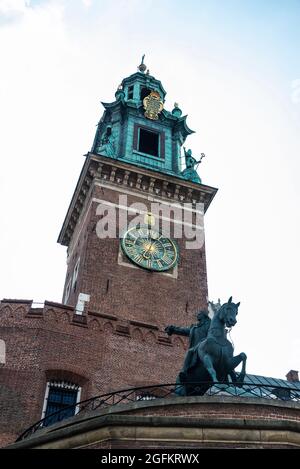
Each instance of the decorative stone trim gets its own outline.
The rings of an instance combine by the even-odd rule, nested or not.
[[[130,187],[132,191],[142,191],[152,196],[159,195],[170,202],[177,203],[190,203],[194,205],[199,202],[204,204],[204,211],[206,211],[218,189],[212,187],[187,181],[178,177],[140,168],[134,165],[117,160],[89,153],[86,162],[79,180],[59,237],[58,242],[63,245],[68,246],[72,238],[77,223],[81,215],[88,192],[91,187],[94,180],[98,180],[108,181],[119,186]]]
[[[74,327],[80,327],[93,329],[93,324],[97,317],[99,324],[98,333],[103,333],[103,326],[109,322],[111,326],[112,333],[133,338],[135,338],[134,331],[139,328],[143,336],[161,345],[174,347],[177,345],[174,342],[176,335],[172,339],[156,325],[138,321],[121,319],[116,316],[109,315],[101,312],[89,311],[83,315],[77,315],[73,307],[67,305],[46,301],[44,307],[31,310],[31,301],[23,300],[21,306],[17,299],[10,302],[0,302],[0,328],[2,324],[1,317],[1,312],[9,311],[11,315],[11,326],[14,327],[16,317],[15,313],[19,314],[17,319],[19,324],[23,323],[28,325],[28,321],[34,319],[35,325],[36,326],[47,330],[51,324],[58,328],[63,321],[71,329]],[[70,319],[69,315],[69,311],[74,311]],[[42,322],[37,326],[36,321]],[[5,322],[6,328],[9,323]]]

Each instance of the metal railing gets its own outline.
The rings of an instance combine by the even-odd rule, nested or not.
[[[138,387],[120,390],[100,395],[66,407],[43,418],[27,429],[17,438],[16,442],[20,441],[32,435],[37,431],[59,422],[69,417],[73,410],[73,416],[80,413],[93,411],[97,409],[103,409],[123,403],[146,401],[157,399],[184,396],[184,390],[188,388],[188,396],[210,396],[223,395],[241,397],[248,397],[265,398],[275,400],[300,402],[300,387],[283,387],[261,384],[247,383],[241,384],[213,382],[202,382],[196,383],[192,382],[181,385],[177,383]]]

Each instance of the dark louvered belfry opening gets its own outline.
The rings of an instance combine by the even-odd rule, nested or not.
[[[143,99],[151,93],[151,90],[145,87],[143,87],[142,89],[141,87],[140,98],[141,96],[141,101],[143,101]]]
[[[139,139],[139,146],[138,150],[143,153],[158,157],[159,155],[159,134],[154,132],[149,131],[141,128],[140,130]]]

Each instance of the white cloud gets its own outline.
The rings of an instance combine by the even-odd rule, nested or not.
[[[29,6],[30,2],[30,0],[0,0],[0,12],[6,13],[7,12],[11,12],[23,11]]]
[[[6,23],[19,18],[24,14],[30,5],[30,1],[28,0],[0,0],[0,24]]]
[[[83,5],[88,8],[91,7],[91,6],[93,2],[92,0],[82,0]]]

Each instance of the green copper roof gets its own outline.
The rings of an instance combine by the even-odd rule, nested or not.
[[[146,65],[142,62],[137,72],[123,79],[115,94],[115,100],[111,102],[102,102],[105,110],[99,122],[91,152],[108,158],[122,160],[138,166],[199,183],[201,180],[195,170],[194,166],[187,171],[182,163],[185,159],[182,155],[182,147],[187,137],[194,132],[187,124],[187,115],[182,116],[182,112],[177,103],[175,103],[173,110],[169,111],[164,108],[164,103],[166,92],[161,82],[146,72]]]
[[[227,387],[225,391],[218,385],[213,386],[214,390],[211,392],[215,393],[218,388],[221,394],[233,395],[243,397],[254,397],[270,399],[274,399],[279,398],[283,400],[300,400],[300,382],[291,382],[286,380],[262,376],[248,374],[245,376],[244,385],[240,388],[233,386]],[[209,394],[208,390],[207,394]]]

